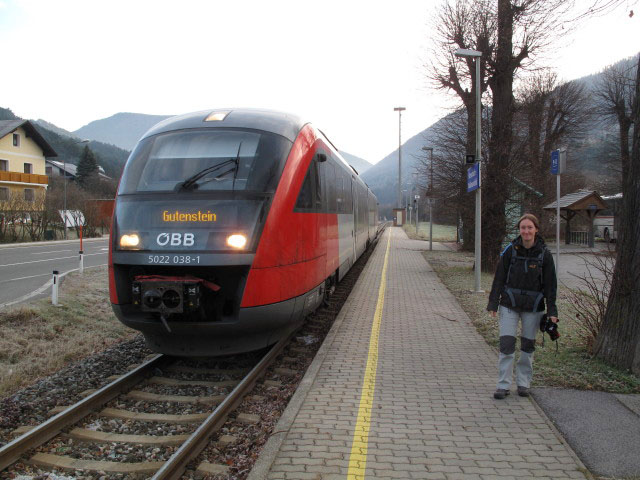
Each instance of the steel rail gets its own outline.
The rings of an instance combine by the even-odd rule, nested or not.
[[[197,457],[209,442],[209,437],[224,425],[228,415],[240,404],[245,394],[252,389],[258,379],[293,336],[297,329],[278,342],[231,392],[223,401],[169,459],[156,473],[151,480],[176,480],[182,477],[188,463]]]
[[[149,370],[163,364],[167,360],[164,355],[159,354],[83,399],[70,407],[2,447],[0,451],[0,472],[15,462],[26,452],[41,445],[58,434],[64,428],[76,422],[114,398],[121,393],[135,385],[145,378]]]

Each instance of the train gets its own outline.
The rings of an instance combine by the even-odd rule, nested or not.
[[[118,186],[111,227],[108,268],[110,300],[114,313],[123,324],[143,333],[147,346],[154,351],[177,356],[222,356],[258,350],[275,343],[296,329],[307,315],[319,307],[366,249],[374,242],[378,229],[378,202],[374,194],[321,130],[293,114],[259,109],[217,109],[170,117],[151,128],[138,142],[127,161]]]

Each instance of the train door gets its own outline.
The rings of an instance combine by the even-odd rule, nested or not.
[[[324,256],[325,259],[323,267],[323,278],[326,278],[326,274],[327,236],[327,193],[326,174],[323,167],[326,163],[327,159],[326,153],[322,151],[318,151],[314,157],[314,161],[317,167],[316,173],[317,177],[316,196],[316,210],[318,213],[316,216],[316,226],[318,233],[318,239],[319,243],[317,251],[317,255]]]
[[[355,181],[354,177],[350,176],[349,181],[351,185],[351,190],[352,194],[351,196],[353,208],[353,213],[352,217],[353,225],[353,234],[352,239],[353,241],[352,264],[356,262],[357,257],[358,223],[358,197],[357,184]]]

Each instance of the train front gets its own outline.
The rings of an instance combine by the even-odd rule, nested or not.
[[[110,243],[109,272],[110,299],[115,313],[124,324],[143,333],[149,348],[164,353],[189,356],[224,355],[261,348],[269,344],[288,327],[289,313],[277,312],[267,318],[240,308],[244,288],[271,202],[292,144],[290,138],[298,127],[280,119],[232,112],[214,112],[208,115],[200,112],[167,120],[152,129],[137,145],[125,166],[116,201]],[[265,125],[269,128],[278,132],[261,130]]]

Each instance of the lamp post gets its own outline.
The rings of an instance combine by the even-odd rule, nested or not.
[[[398,151],[399,159],[398,180],[397,199],[397,207],[398,209],[402,208],[401,187],[401,117],[402,111],[407,109],[404,107],[396,107],[393,109],[399,113],[399,147]]]
[[[476,117],[475,140],[476,147],[475,160],[478,164],[478,186],[475,197],[476,201],[475,206],[475,292],[478,293],[482,292],[481,287],[481,90],[480,67],[480,59],[483,52],[469,49],[458,49],[454,52],[457,57],[470,58],[475,58],[476,96]]]
[[[432,230],[433,225],[432,216],[433,187],[433,147],[422,147],[423,151],[430,151],[430,181],[428,201],[429,201],[429,226],[430,224],[429,233],[429,250],[432,251]]]
[[[66,159],[66,155],[63,159],[63,181],[64,185],[63,204],[63,215],[64,231],[64,235],[65,241],[68,237],[67,236],[67,182]],[[81,144],[85,144],[91,142],[87,138],[79,141],[74,142],[74,145]]]

